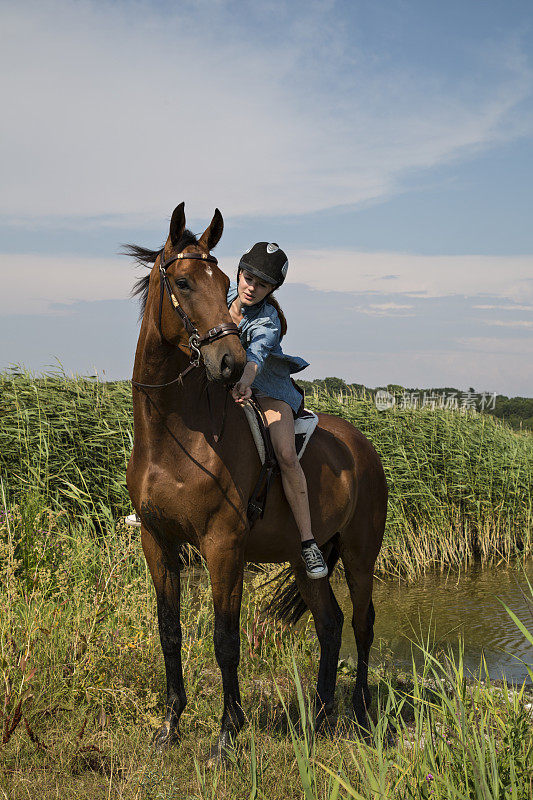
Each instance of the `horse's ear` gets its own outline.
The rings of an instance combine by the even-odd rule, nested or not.
[[[208,250],[212,250],[217,244],[222,236],[224,224],[222,215],[218,208],[216,208],[211,223],[199,239],[199,243],[203,244]]]
[[[181,202],[174,210],[171,218],[170,227],[170,239],[173,246],[177,244],[181,238],[185,228],[185,223],[184,202]]]

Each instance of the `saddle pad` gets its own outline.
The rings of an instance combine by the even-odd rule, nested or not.
[[[295,446],[298,459],[301,459],[310,438],[318,423],[318,416],[308,409],[304,409],[294,422],[295,432]],[[243,408],[247,418],[260,458],[262,465],[265,461],[265,449],[263,440],[255,413],[252,407],[249,403],[243,403]]]

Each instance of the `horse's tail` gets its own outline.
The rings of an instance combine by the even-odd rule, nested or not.
[[[308,608],[302,597],[297,586],[292,569],[289,567],[280,574],[280,581],[273,596],[265,609],[266,613],[287,623],[294,624],[301,618]],[[338,543],[340,534],[336,534],[329,542],[330,550],[326,559],[330,578],[340,555]]]

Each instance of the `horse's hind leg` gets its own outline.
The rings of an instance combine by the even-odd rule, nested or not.
[[[388,490],[382,467],[375,453],[374,468],[364,470],[359,479],[357,504],[352,518],[344,529],[340,532],[339,549],[344,568],[353,607],[352,623],[355,636],[358,660],[355,686],[353,696],[353,707],[356,720],[363,727],[368,728],[368,718],[367,713],[371,700],[368,679],[369,652],[374,638],[374,625],[375,615],[372,598],[374,566],[382,543],[386,523]]]
[[[329,583],[328,579],[310,580],[307,576],[303,567],[298,565],[294,568],[297,585],[302,598],[312,614],[318,639],[320,644],[320,658],[316,690],[315,709],[316,716],[315,725],[317,730],[333,710],[339,652],[341,644],[343,621],[344,617]]]
[[[356,679],[352,700],[355,717],[358,723],[364,727],[368,726],[367,712],[370,706],[371,695],[368,683],[368,673],[369,655],[374,636],[374,626],[375,614],[372,599],[372,583],[373,575],[355,572],[347,576],[353,607],[352,627],[354,631],[358,657]]]
[[[341,547],[341,556],[350,593],[353,607],[352,627],[354,631],[358,657],[357,664],[356,681],[352,700],[355,718],[361,726],[368,727],[367,711],[370,705],[371,697],[368,682],[368,674],[369,654],[374,636],[373,632],[375,616],[372,600],[373,572],[374,561],[371,566],[366,564],[359,554],[351,552],[345,547]]]
[[[143,526],[142,531],[142,545],[156,592],[160,640],[165,663],[167,687],[166,714],[163,724],[154,736],[153,745],[160,750],[172,744],[179,739],[179,719],[186,705],[187,700],[184,686],[181,655],[182,636],[180,620],[180,580],[179,567],[176,556],[165,553],[154,537]]]

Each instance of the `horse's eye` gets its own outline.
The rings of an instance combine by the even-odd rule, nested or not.
[[[177,287],[181,290],[187,290],[190,288],[186,280],[184,279],[180,279],[176,281],[176,283]]]

